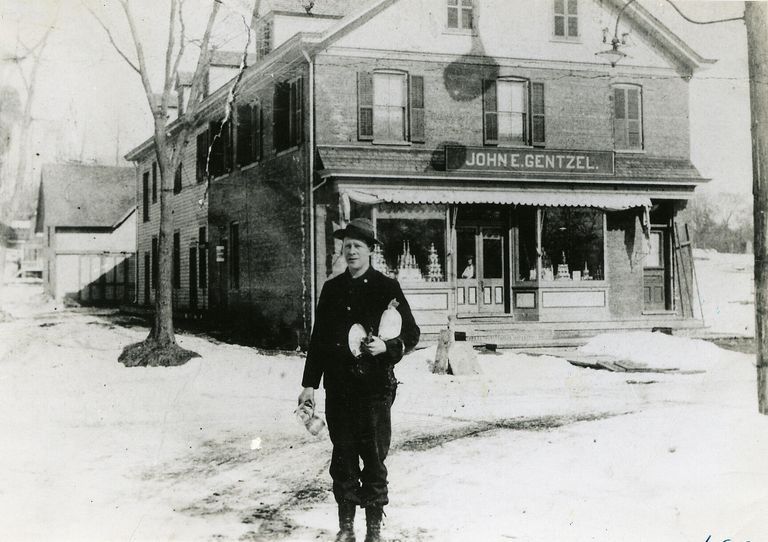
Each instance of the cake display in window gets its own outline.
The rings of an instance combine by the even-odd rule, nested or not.
[[[443,282],[443,274],[437,251],[433,243],[431,243],[429,251],[427,273],[429,282]]]

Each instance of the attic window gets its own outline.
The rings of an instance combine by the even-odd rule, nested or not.
[[[256,32],[256,50],[258,60],[262,59],[272,51],[273,47],[273,21],[265,21],[260,24]]]
[[[447,28],[452,29],[469,30],[473,30],[473,0],[447,0]]]

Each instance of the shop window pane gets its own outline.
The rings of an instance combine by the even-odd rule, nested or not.
[[[489,237],[486,233],[483,240],[483,278],[490,279],[503,279],[503,238],[499,235],[494,235]]]
[[[476,263],[475,230],[458,229],[457,234],[457,268],[458,278],[471,279],[476,277]]]
[[[536,209],[532,207],[521,207],[517,212],[518,240],[518,280],[524,281],[529,280],[536,280],[537,255],[536,224]]]
[[[445,281],[445,220],[428,218],[424,219],[410,218],[414,215],[413,210],[404,205],[400,214],[395,210],[386,213],[386,218],[380,217],[377,221],[377,237],[383,244],[380,253],[374,252],[373,259],[374,267],[402,282]]]
[[[603,228],[604,212],[587,208],[547,208],[542,210],[542,278],[546,280],[571,280],[574,270],[581,273],[580,279],[603,279],[604,259],[604,249]]]

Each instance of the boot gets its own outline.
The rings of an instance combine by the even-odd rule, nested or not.
[[[356,505],[348,503],[339,503],[338,507],[339,525],[339,531],[336,536],[335,542],[356,542],[354,531],[354,521],[356,509]]]
[[[383,508],[379,506],[370,506],[366,508],[366,525],[367,529],[366,533],[365,542],[383,542],[381,535],[381,524],[383,512]]]

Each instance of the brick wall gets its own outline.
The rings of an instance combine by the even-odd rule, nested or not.
[[[644,239],[640,219],[641,215],[637,209],[627,211],[606,213],[607,229],[605,262],[606,260],[606,277],[610,284],[608,305],[612,316],[622,318],[640,318],[643,308],[643,277]]]
[[[648,155],[685,158],[689,156],[688,84],[678,77],[642,76],[617,78],[604,76],[604,72],[580,72],[551,69],[430,61],[427,56],[423,61],[391,59],[356,58],[328,55],[318,57],[316,68],[316,84],[317,144],[358,143],[357,128],[357,98],[356,75],[358,71],[372,71],[376,69],[396,69],[424,77],[426,142],[413,147],[432,149],[446,142],[483,146],[483,130],[481,81],[498,76],[518,76],[545,84],[546,148],[613,150],[612,98],[611,85],[619,83],[641,84],[643,88],[645,150]]]

